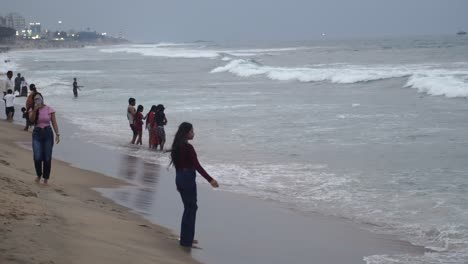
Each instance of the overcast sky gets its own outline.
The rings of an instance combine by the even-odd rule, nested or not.
[[[203,40],[226,41],[284,41],[317,39],[323,33],[332,38],[344,38],[439,34],[454,34],[459,30],[468,31],[468,0],[184,0],[18,0],[0,0],[0,15],[13,11],[20,13],[30,22],[40,22],[49,29],[55,30],[59,27],[58,20],[63,21],[60,29],[69,29],[82,30],[88,28],[102,32],[117,33],[121,30],[128,39],[136,41],[184,41]]]

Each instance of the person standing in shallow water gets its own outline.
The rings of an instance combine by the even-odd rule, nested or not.
[[[200,173],[211,185],[214,188],[219,187],[218,182],[209,175],[199,163],[194,147],[187,142],[195,137],[192,124],[184,121],[179,127],[173,142],[171,152],[171,164],[173,164],[176,170],[176,186],[181,196],[184,208],[181,224],[180,241],[180,245],[186,247],[191,247],[199,241],[194,240],[195,230],[196,212],[198,208],[197,201],[196,172]]]
[[[77,78],[74,78],[73,87],[73,93],[75,98],[78,97],[78,90],[82,90],[80,88],[84,86],[78,86],[77,82]]]
[[[20,92],[22,80],[20,79],[22,78],[20,73],[18,73],[17,76],[14,81],[14,89],[16,93],[16,91]]]
[[[145,117],[146,123],[146,128],[148,129],[149,133],[149,148],[152,149],[156,147],[158,143],[157,133],[157,129],[155,127],[155,117],[156,109],[157,109],[155,105],[152,105],[151,109],[150,110]]]
[[[144,122],[143,121],[144,118],[142,113],[144,109],[145,108],[141,105],[138,105],[136,115],[135,113],[134,122],[134,126],[137,132],[138,136],[138,138],[136,142],[137,145],[142,145],[142,141],[143,125]]]
[[[160,104],[156,107],[157,111],[156,109],[155,119],[157,127],[158,142],[160,146],[160,151],[163,151],[164,145],[166,141],[166,136],[164,127],[167,123],[167,120],[164,112],[165,108],[162,104]]]
[[[55,134],[55,142],[57,145],[60,141],[60,136],[55,114],[55,110],[51,107],[45,104],[42,95],[39,93],[35,93],[33,97],[33,106],[29,113],[29,119],[34,125],[34,129],[32,135],[32,141],[34,164],[36,172],[36,182],[39,183],[43,178],[43,183],[47,184],[50,177],[52,156],[52,151],[54,143],[54,133],[52,132],[51,123]]]
[[[127,118],[129,122],[130,127],[132,131],[133,135],[131,142],[131,144],[135,144],[135,143],[138,133],[134,124],[134,123],[136,112],[135,106],[136,102],[135,98],[129,98],[128,103],[129,101],[129,104],[127,108]]]

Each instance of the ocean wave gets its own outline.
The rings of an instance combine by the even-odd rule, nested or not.
[[[439,75],[433,76],[427,75],[417,74],[409,77],[405,87],[414,88],[418,90],[419,92],[437,96],[445,96],[449,98],[462,97],[468,97],[468,79],[464,78],[461,75],[460,77],[453,75]]]
[[[168,47],[157,47],[153,46],[154,47],[134,47],[116,48],[102,49],[99,51],[106,53],[134,53],[139,54],[145,56],[159,57],[176,58],[215,58],[219,56],[218,52],[209,50],[188,49],[184,49]]]
[[[448,68],[443,68],[443,66],[426,64],[414,65],[384,65],[366,66],[339,64],[327,65],[312,65],[305,67],[299,67],[293,68],[265,66],[253,60],[243,59],[230,60],[226,65],[218,67],[212,70],[211,73],[217,73],[228,72],[241,77],[249,77],[259,75],[263,75],[272,80],[283,81],[316,82],[327,81],[340,84],[347,84],[380,80],[394,78],[409,77],[405,87],[417,88],[419,92],[423,92],[432,95],[443,95],[447,97],[468,97],[468,72],[464,64],[457,63]]]
[[[245,57],[269,54],[270,55],[285,52],[307,49],[306,47],[270,48],[272,49],[231,49],[227,50],[217,49],[206,49],[202,47],[191,47],[196,45],[193,43],[158,43],[160,44],[142,45],[137,45],[123,46],[101,49],[100,51],[104,53],[133,53],[145,56],[159,57],[176,58],[209,58],[213,59],[214,58],[230,56],[241,57]]]

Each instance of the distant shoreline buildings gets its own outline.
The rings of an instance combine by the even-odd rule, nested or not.
[[[99,43],[110,43],[129,42],[122,37],[122,33],[115,37],[105,32],[101,33],[101,32],[92,31],[89,29],[81,31],[69,30],[62,30],[60,26],[58,30],[54,30],[44,29],[40,22],[34,21],[27,23],[25,18],[20,13],[12,12],[2,16],[0,14],[0,43],[20,43],[31,42],[41,40],[41,42],[47,41],[48,42],[76,42]],[[58,21],[58,24],[61,25],[63,21]]]

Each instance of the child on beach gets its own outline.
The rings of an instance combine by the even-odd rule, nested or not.
[[[134,120],[134,125],[138,135],[138,140],[137,138],[136,144],[142,145],[143,118],[144,118],[142,113],[144,109],[145,108],[141,105],[138,105]]]
[[[5,102],[5,112],[7,119],[5,120],[9,121],[13,121],[13,119],[15,111],[14,107],[15,97],[13,94],[13,90],[8,88],[7,93],[3,98],[3,99]]]
[[[199,241],[194,240],[197,205],[197,190],[195,178],[196,176],[196,172],[200,173],[211,185],[214,188],[219,187],[218,182],[207,173],[200,164],[197,157],[194,147],[187,142],[195,137],[192,124],[184,121],[179,127],[174,139],[171,151],[171,164],[173,164],[176,170],[176,186],[181,196],[184,208],[181,225],[180,240],[180,245],[186,247],[192,247],[193,244]]]
[[[21,110],[22,114],[23,112],[22,118],[26,120],[26,124],[24,130],[24,131],[28,131],[30,126],[31,126],[31,124],[28,117],[28,113],[25,107],[22,107]]]

